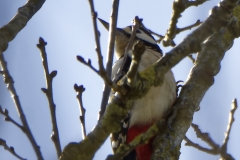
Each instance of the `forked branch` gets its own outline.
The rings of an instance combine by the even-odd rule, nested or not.
[[[34,150],[36,155],[39,160],[43,160],[42,154],[41,153],[40,148],[37,144],[30,129],[27,121],[18,96],[15,88],[13,79],[10,74],[7,67],[7,63],[4,58],[3,53],[0,53],[0,65],[2,69],[1,75],[2,73],[4,80],[10,93],[17,110],[19,116],[22,123],[22,127],[20,127],[23,132],[28,138]]]
[[[23,158],[15,152],[14,147],[10,146],[7,145],[6,141],[0,138],[0,145],[4,147],[4,149],[8,151],[17,158],[21,160],[25,160],[27,159]]]
[[[162,45],[163,44],[165,46],[174,46],[176,45],[174,41],[173,40],[177,34],[185,30],[190,29],[201,24],[201,22],[199,20],[194,24],[187,27],[181,29],[177,28],[177,24],[178,20],[181,16],[181,12],[182,14],[188,7],[193,6],[197,6],[201,4],[202,4],[208,0],[197,0],[193,1],[187,0],[174,0],[173,5],[173,10],[172,17],[170,23],[169,30],[168,28],[167,32],[164,37]]]
[[[106,68],[107,76],[110,77],[111,77],[112,68],[114,52],[115,37],[116,31],[117,22],[118,16],[119,0],[113,0],[111,16],[110,15],[109,32],[109,39],[107,55],[107,59]],[[100,120],[105,112],[106,108],[106,107],[110,93],[111,89],[106,82],[105,84],[104,82],[104,88],[103,92],[101,105],[99,113],[99,120]]]
[[[232,103],[232,108],[230,112],[229,118],[229,122],[225,136],[224,143],[220,146],[213,141],[213,140],[208,133],[204,133],[200,130],[198,126],[194,124],[191,125],[196,133],[197,137],[200,138],[209,145],[211,146],[211,149],[206,148],[198,144],[193,142],[185,136],[184,140],[186,141],[185,145],[187,146],[191,146],[201,151],[205,152],[209,154],[218,155],[220,155],[222,159],[227,160],[234,160],[234,158],[228,153],[227,152],[227,146],[229,139],[230,132],[234,121],[234,114],[238,106],[237,104],[237,100],[235,98]]]
[[[4,111],[0,105],[0,114],[1,114],[5,116],[5,119],[4,120],[12,123],[24,132],[24,127],[18,123],[13,119],[11,118],[7,109],[4,109]]]

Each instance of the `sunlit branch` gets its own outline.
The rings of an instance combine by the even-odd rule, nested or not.
[[[43,38],[40,37],[39,40],[39,44],[37,44],[38,49],[39,47],[41,58],[42,56],[42,62],[44,70],[46,82],[46,88],[42,88],[41,90],[45,93],[48,100],[51,117],[52,123],[52,131],[51,138],[55,146],[57,152],[57,156],[59,157],[61,153],[61,147],[60,142],[58,129],[56,117],[56,106],[53,99],[53,93],[52,84],[53,78],[57,75],[57,71],[53,71],[50,73],[49,74],[49,70],[47,58],[47,54],[45,48],[46,44],[47,46],[47,42],[45,42]]]
[[[224,159],[228,159],[232,158],[233,160],[233,157],[227,153],[227,147],[229,140],[229,138],[231,131],[234,120],[235,120],[234,117],[235,112],[238,107],[237,101],[235,98],[232,103],[232,108],[229,115],[229,122],[227,128],[227,132],[225,134],[225,138],[223,144],[221,148],[221,152],[220,153],[222,158]]]
[[[92,66],[91,61],[89,58],[87,62],[86,62],[83,57],[82,57],[78,55],[77,58],[78,61],[87,66],[102,78],[106,84],[107,83],[110,87],[110,88],[116,91],[120,90],[119,89],[118,85],[112,82],[112,80],[106,75],[108,74],[100,74],[100,73],[97,69]],[[104,73],[106,73],[105,71]]]
[[[1,106],[0,107],[0,114],[4,115],[5,117],[5,119],[3,120],[8,121],[12,123],[16,126],[22,130],[23,130],[24,133],[24,127],[18,123],[13,119],[9,116],[8,110],[6,109],[3,110]]]
[[[110,77],[111,77],[112,68],[113,60],[114,50],[115,38],[118,15],[119,1],[120,0],[113,0],[111,16],[110,17],[109,32],[108,53],[106,67],[107,76]],[[101,107],[99,113],[99,120],[102,117],[106,109],[106,107],[108,100],[111,89],[108,85],[109,84],[105,83],[102,97]]]
[[[169,28],[166,33],[162,42],[163,45],[166,46],[174,46],[176,45],[174,41],[173,40],[175,37],[179,32],[199,25],[198,21],[193,25],[186,27],[183,29],[178,29],[177,26],[178,19],[181,17],[181,13],[183,13],[188,7],[193,6],[197,6],[201,4],[202,4],[208,0],[198,0],[194,1],[186,0],[174,0],[173,5],[173,13],[171,19]]]
[[[27,23],[37,11],[41,8],[45,1],[46,0],[28,0],[28,2],[23,6],[18,9],[18,13],[13,17],[9,23],[0,28],[0,53],[4,52],[7,48],[8,47],[8,43],[13,40],[18,33],[25,27]]]
[[[16,157],[21,160],[28,160],[24,158],[23,158],[16,153],[14,149],[14,147],[8,146],[6,143],[6,141],[0,138],[0,145],[3,146],[5,150],[9,151],[10,153]]]
[[[5,82],[10,93],[17,110],[18,114],[20,117],[22,124],[23,127],[21,129],[25,134],[28,138],[34,150],[36,155],[39,160],[43,160],[43,158],[40,149],[35,140],[30,129],[27,121],[18,96],[15,88],[13,79],[10,74],[7,67],[7,63],[4,58],[3,53],[0,53],[0,65],[2,69],[2,74]]]
[[[77,92],[77,96],[76,97],[78,101],[79,105],[80,113],[80,120],[82,127],[82,134],[84,140],[86,137],[86,131],[85,118],[85,114],[86,110],[83,106],[82,98],[82,94],[85,90],[84,86],[82,85],[78,86],[76,83],[74,86],[75,91]]]
[[[186,141],[185,146],[190,146],[195,148],[199,150],[209,154],[218,155],[219,153],[219,149],[221,148],[216,148],[210,149],[203,147],[198,144],[193,142],[185,136],[184,139]]]

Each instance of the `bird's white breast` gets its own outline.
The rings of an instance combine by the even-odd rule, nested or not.
[[[133,105],[131,110],[130,127],[134,125],[142,125],[151,123],[157,120],[161,119],[166,112],[169,107],[171,107],[176,98],[176,83],[172,72],[170,69],[165,75],[163,84],[160,86],[155,87],[151,87],[147,94],[142,98],[134,101]],[[138,70],[142,71],[151,65],[155,62],[160,58],[160,54],[152,50],[148,49],[147,48],[142,56],[140,64]],[[112,76],[114,76],[117,72],[117,71],[121,64],[122,59],[120,59],[113,65]]]

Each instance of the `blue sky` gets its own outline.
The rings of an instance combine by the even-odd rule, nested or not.
[[[74,0],[70,1],[58,0],[46,1],[40,11],[31,19],[27,25],[16,37],[13,41],[9,43],[8,49],[4,54],[7,61],[10,72],[15,81],[15,85],[28,121],[37,142],[41,147],[42,154],[46,160],[52,160],[57,159],[54,146],[50,139],[51,129],[50,117],[48,105],[45,95],[41,92],[40,88],[45,87],[44,73],[39,52],[36,45],[40,36],[44,38],[48,43],[46,49],[48,54],[49,70],[58,70],[58,74],[53,82],[54,96],[54,100],[57,107],[56,110],[62,148],[70,142],[78,142],[82,139],[78,103],[76,99],[76,94],[73,88],[74,83],[83,84],[86,89],[83,95],[83,103],[87,111],[86,116],[87,132],[90,132],[97,122],[98,114],[102,95],[103,83],[101,79],[87,67],[79,63],[76,59],[76,55],[80,55],[87,59],[91,59],[94,66],[97,67],[97,59],[90,11],[88,1],[84,0]],[[194,115],[193,122],[199,125],[203,132],[209,132],[214,141],[221,144],[224,138],[224,133],[227,127],[229,112],[231,108],[231,102],[234,97],[240,100],[240,80],[239,69],[240,67],[239,40],[236,40],[233,47],[227,52],[221,64],[221,71],[215,78],[215,84],[209,89],[200,105],[201,110]],[[130,1],[124,0],[120,2],[118,23],[118,27],[122,28],[131,24],[132,19],[137,15],[145,20],[142,21],[148,28],[164,35],[168,27],[171,16],[172,1],[157,0],[141,1],[134,0]],[[29,142],[25,135],[17,128],[10,123],[5,122],[0,114],[0,137],[6,140],[8,145],[13,146],[16,152],[25,158],[32,160],[36,159]],[[199,18],[202,22],[207,18],[209,11],[213,6],[217,5],[218,1],[212,0],[198,7],[192,7],[182,14],[182,16],[179,20],[178,26],[181,27],[194,23]],[[9,22],[16,13],[18,8],[25,4],[26,0],[0,0],[0,25],[2,26]],[[233,155],[235,159],[240,159],[239,147],[239,143],[240,128],[240,118],[239,120],[240,109],[235,112],[235,120],[231,134],[228,147],[229,153]],[[0,77],[0,104],[3,108],[7,108],[11,117],[20,122],[14,105],[3,81]],[[180,159],[183,160],[208,160],[217,159],[220,157],[208,155],[193,148],[182,145]],[[176,80],[186,80],[188,74],[193,64],[187,57],[183,61],[173,68],[173,70]],[[109,21],[109,17],[111,12],[111,0],[95,1],[95,8],[100,18]],[[101,38],[102,52],[105,60],[107,50],[108,32],[98,23],[99,30],[101,33]],[[111,153],[110,143],[108,139],[97,153],[94,159],[105,159],[106,156]],[[0,160],[13,160],[17,159],[0,146]],[[207,147],[207,145],[197,138],[191,127],[187,134],[190,139]],[[192,31],[187,31],[178,35],[174,40],[177,44]],[[160,45],[161,49],[166,53],[171,47],[164,48]]]

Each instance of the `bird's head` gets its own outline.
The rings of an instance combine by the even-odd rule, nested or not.
[[[124,53],[132,32],[132,26],[128,26],[124,28],[116,28],[115,45],[116,43],[116,52],[117,58],[121,57]],[[161,54],[161,51],[154,38],[146,29],[141,26],[136,32],[136,34],[135,41],[140,40],[144,43],[147,48],[148,46],[156,51],[160,52]],[[109,30],[109,23],[99,18],[98,19],[107,30]]]

